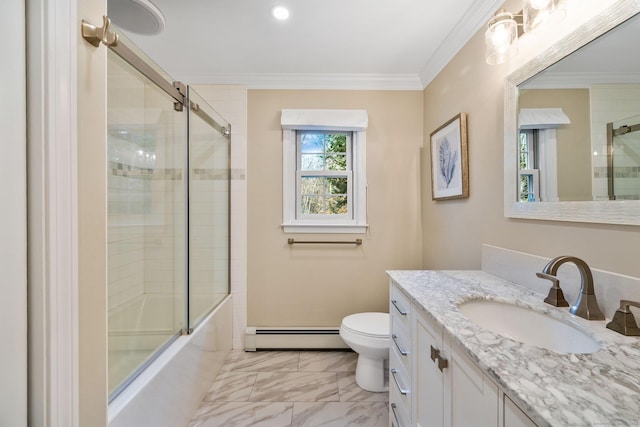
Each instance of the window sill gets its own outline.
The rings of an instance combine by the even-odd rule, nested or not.
[[[362,234],[366,233],[368,226],[367,224],[362,225],[346,224],[343,225],[339,224],[282,224],[283,230],[286,233],[307,233],[314,234],[318,233],[331,234]]]

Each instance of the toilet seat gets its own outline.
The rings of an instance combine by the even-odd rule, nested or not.
[[[388,339],[390,334],[389,315],[386,313],[369,312],[365,313],[359,313],[346,316],[342,321],[341,327],[348,332],[358,335],[371,338]]]

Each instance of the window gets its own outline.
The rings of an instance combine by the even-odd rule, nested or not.
[[[283,128],[283,226],[284,232],[325,233],[362,233],[366,231],[366,164],[365,160],[367,115],[364,110],[283,110],[281,123]]]
[[[330,216],[334,218],[352,218],[352,196],[351,142],[351,132],[297,131],[297,164],[296,195],[297,217],[302,218],[307,217],[312,218],[321,215]]]
[[[557,129],[521,129],[519,136],[519,202],[559,201],[558,195],[557,172]]]
[[[559,108],[521,108],[518,116],[519,134],[519,185],[518,200],[522,202],[551,201],[558,201],[557,166],[557,134],[556,129],[571,123],[568,116]]]
[[[519,202],[531,202],[540,200],[539,195],[540,188],[539,181],[539,171],[537,167],[537,130],[531,129],[521,130],[519,136]]]

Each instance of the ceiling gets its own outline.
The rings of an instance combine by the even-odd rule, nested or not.
[[[249,0],[152,0],[165,16],[166,28],[156,36],[143,36],[124,31],[125,35],[175,78],[189,83],[244,84],[251,88],[423,89],[477,31],[485,26],[487,21],[504,0]],[[290,20],[282,22],[271,18],[270,11],[278,3],[290,8]]]

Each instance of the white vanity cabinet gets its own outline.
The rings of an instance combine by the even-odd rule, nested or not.
[[[501,427],[529,427],[534,426],[522,411],[501,392],[497,386],[465,353],[454,340],[419,307],[411,303],[407,296],[392,283],[390,293],[391,297],[390,312],[392,338],[389,363],[390,417],[389,425],[397,427],[444,427],[490,426]]]
[[[510,399],[504,394],[504,427],[536,427],[536,424]]]
[[[464,427],[473,425],[482,426],[498,426],[499,402],[499,389],[463,352],[443,330],[424,314],[414,309],[415,329],[415,346],[414,407],[415,425],[424,427],[431,426],[455,426]]]

